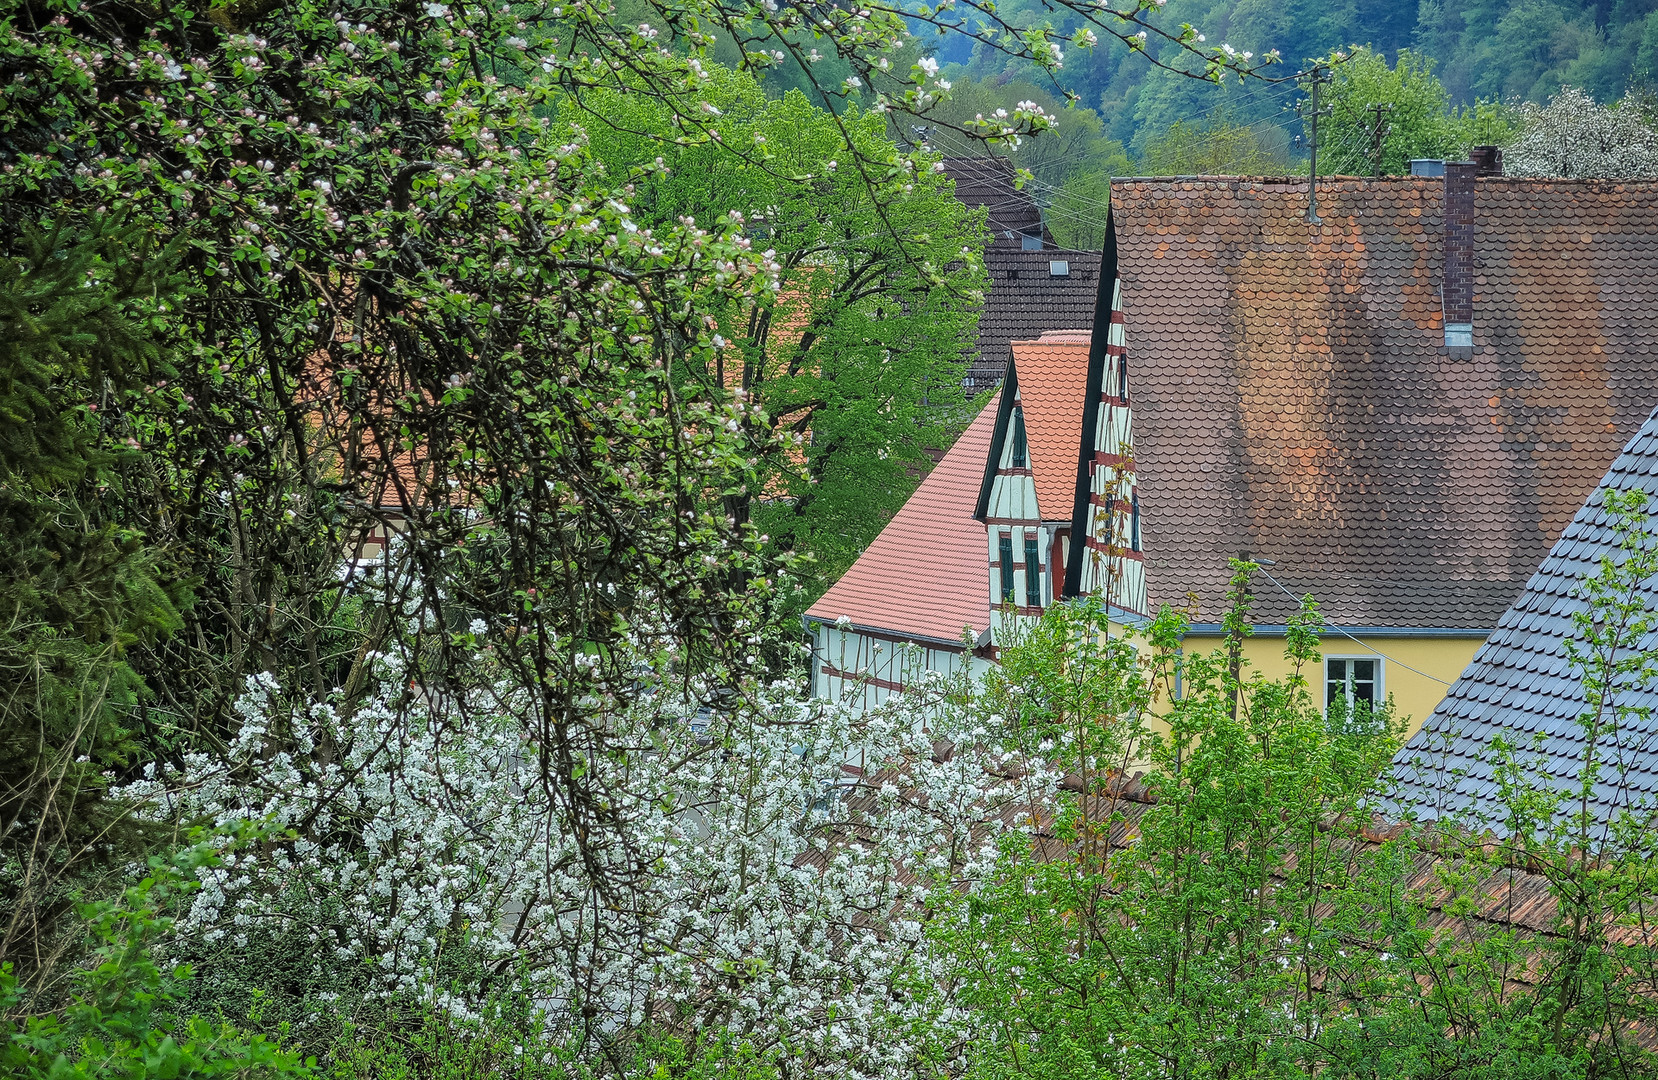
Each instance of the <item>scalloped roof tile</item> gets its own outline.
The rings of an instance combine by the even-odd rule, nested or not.
[[[1438,289],[1443,271],[1442,180],[1423,178],[1320,180],[1320,229],[1305,222],[1306,181],[1207,178],[1112,182],[1135,416],[1137,468],[1150,600],[1182,607],[1195,591],[1200,621],[1215,621],[1223,608],[1228,557],[1243,551],[1278,563],[1272,572],[1297,592],[1313,592],[1336,625],[1488,629],[1498,620],[1658,395],[1658,183],[1481,178],[1475,182],[1474,355],[1460,360],[1445,352]],[[1290,598],[1262,589],[1257,618],[1282,623]]]

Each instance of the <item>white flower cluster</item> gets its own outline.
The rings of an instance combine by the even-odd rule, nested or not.
[[[1658,177],[1658,132],[1646,116],[1646,101],[1632,94],[1612,106],[1600,106],[1582,90],[1567,86],[1554,95],[1546,107],[1527,102],[1519,108],[1522,124],[1518,138],[1504,150],[1504,169],[1509,175],[1522,176],[1620,179]]]
[[[742,701],[699,710],[695,684],[667,683],[607,719],[607,751],[579,763],[611,838],[597,849],[577,843],[578,821],[543,779],[559,756],[526,721],[520,691],[501,683],[454,698],[413,685],[403,659],[386,655],[377,661],[377,693],[354,707],[283,691],[270,676],[252,677],[235,709],[242,725],[224,755],[191,754],[181,771],[133,783],[120,794],[143,801],[155,816],[221,825],[263,820],[291,833],[289,840],[232,853],[205,878],[180,932],[236,946],[279,934],[297,942],[323,979],[330,967],[369,972],[370,995],[385,1000],[420,993],[463,1016],[480,1005],[440,977],[439,956],[464,946],[497,971],[521,971],[522,992],[543,1005],[547,1039],[571,1039],[594,1026],[614,1034],[650,1020],[724,1032],[764,1050],[809,1060],[817,1074],[894,1076],[917,1060],[920,1040],[966,1019],[929,995],[893,993],[897,982],[927,977],[930,961],[918,915],[932,890],[972,886],[994,861],[1006,769],[995,749],[973,745],[976,727],[937,704],[900,697],[871,715],[800,697],[792,682],[752,687]],[[940,754],[934,741],[953,735],[968,747]]]

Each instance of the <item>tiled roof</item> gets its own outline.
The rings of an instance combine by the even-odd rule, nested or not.
[[[1504,815],[1494,774],[1498,761],[1491,742],[1501,734],[1513,745],[1520,760],[1536,762],[1538,782],[1569,790],[1584,766],[1588,745],[1578,721],[1587,703],[1580,672],[1570,665],[1566,644],[1574,635],[1573,615],[1585,609],[1580,584],[1604,556],[1623,562],[1612,517],[1603,508],[1607,490],[1639,490],[1658,496],[1658,415],[1657,411],[1642,426],[1576,516],[1468,668],[1420,730],[1396,756],[1392,772],[1399,785],[1396,802],[1425,820],[1468,811],[1500,831]],[[1630,679],[1616,702],[1632,711],[1598,739],[1600,760],[1607,762],[1594,789],[1592,810],[1601,821],[1658,797],[1658,691]],[[1658,630],[1628,645],[1629,652],[1652,650],[1658,643]],[[1658,586],[1648,580],[1643,591],[1647,605],[1658,604]]]
[[[1071,520],[1075,503],[1091,335],[1087,329],[1050,331],[1034,341],[1015,341],[1011,345],[1039,511],[1044,521]]]
[[[1036,339],[1045,331],[1066,327],[1085,327],[1091,325],[1097,296],[1100,253],[1062,250],[1026,251],[992,249],[984,252],[989,284],[978,324],[978,358],[969,366],[969,390],[978,390],[996,385],[1005,371],[1011,341]],[[1068,273],[1057,277],[1053,272],[1055,262],[1064,263]]]
[[[1209,178],[1116,181],[1113,185],[1150,600],[1185,607],[1194,592],[1200,622],[1219,618],[1229,557],[1242,550],[1277,563],[1272,573],[1296,592],[1313,591],[1338,626],[1491,628],[1623,444],[1658,400],[1658,184],[1483,178],[1475,183],[1474,347],[1470,359],[1447,355],[1437,291],[1444,271],[1441,179],[1321,180],[1319,228],[1305,222],[1306,182]],[[1282,623],[1290,600],[1263,589],[1257,618]]]
[[[1054,243],[1043,222],[1040,210],[1028,192],[1015,187],[1015,166],[1005,158],[964,157],[943,159],[944,172],[954,181],[958,200],[970,207],[985,207],[988,211],[987,227],[991,235],[989,248],[993,250],[1005,249],[1020,250],[1024,234],[1041,234],[1044,248],[1052,248]]]
[[[845,616],[858,626],[949,642],[959,641],[965,626],[978,635],[989,624],[989,568],[984,527],[971,517],[989,450],[998,402],[992,400],[849,570],[807,611],[807,617],[833,621]]]

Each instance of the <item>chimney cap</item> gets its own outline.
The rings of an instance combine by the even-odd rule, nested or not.
[[[1420,177],[1443,177],[1445,173],[1445,166],[1446,162],[1442,159],[1410,159],[1410,175]]]
[[[1496,145],[1480,145],[1471,147],[1470,156],[1476,167],[1476,175],[1482,177],[1503,176],[1503,152],[1501,147]]]

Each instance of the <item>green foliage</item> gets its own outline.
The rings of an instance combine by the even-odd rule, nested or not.
[[[595,154],[612,176],[632,178],[636,205],[658,228],[684,218],[742,221],[748,240],[775,260],[776,295],[733,303],[716,315],[721,340],[729,342],[690,370],[704,387],[733,388],[760,407],[745,422],[766,432],[781,450],[762,459],[758,477],[765,501],[737,500],[736,516],[752,518],[778,549],[816,555],[818,567],[809,600],[844,570],[909,496],[931,461],[925,451],[947,447],[971,417],[960,386],[962,358],[972,345],[985,278],[979,256],[983,243],[983,222],[955,200],[949,181],[925,159],[904,168],[904,182],[892,198],[877,201],[845,143],[870,156],[894,153],[880,116],[848,107],[839,117],[813,105],[797,90],[773,99],[747,74],[715,69],[702,97],[714,137],[687,139],[671,107],[647,96],[587,94],[563,113],[588,127]]]
[[[1177,121],[1163,133],[1148,140],[1144,152],[1144,171],[1149,175],[1284,175],[1294,168],[1288,149],[1288,140],[1280,129],[1267,123],[1244,124],[1232,121],[1223,114],[1198,122]]]
[[[1280,683],[1254,676],[1225,650],[1191,658],[1180,653],[1183,619],[1165,610],[1136,643],[1102,636],[1103,625],[1060,608],[1004,655],[1013,684],[1046,705],[1018,716],[1064,717],[1072,731],[1041,743],[1067,778],[1049,843],[1009,844],[994,884],[961,900],[952,917],[935,920],[942,945],[955,959],[956,1001],[982,1015],[986,1039],[969,1054],[972,1076],[1270,1075],[1280,1073],[1304,1052],[1290,1031],[1317,1032],[1326,1004],[1314,977],[1338,947],[1315,913],[1348,889],[1358,856],[1351,829],[1329,825],[1351,817],[1393,744],[1386,738],[1332,734],[1301,672],[1318,658],[1316,626],[1309,613],[1289,643],[1294,674]],[[1248,565],[1241,565],[1234,633],[1245,629]],[[1125,783],[1138,770],[1146,771],[1139,795]],[[1156,721],[1146,711],[1154,694],[1164,707]],[[1131,816],[1131,801],[1154,803]]]
[[[250,1035],[227,1023],[214,1023],[197,1016],[178,1016],[174,1010],[193,975],[188,967],[164,967],[156,955],[172,924],[165,913],[196,887],[191,872],[216,860],[206,845],[188,849],[172,860],[150,859],[150,874],[117,899],[83,904],[78,909],[94,948],[86,965],[75,972],[68,1002],[42,1011],[21,990],[9,964],[0,967],[0,1033],[0,1071],[19,1080],[184,1080],[201,1077],[251,1078],[312,1075],[312,1067],[262,1035]]]
[[[947,98],[920,116],[899,112],[891,117],[895,135],[902,140],[921,137],[947,157],[978,157],[991,151],[961,132],[981,117],[994,117],[998,109],[1015,110],[1021,102],[1035,104],[1054,119],[1052,128],[1035,137],[1023,139],[995,151],[1029,174],[1024,190],[1044,211],[1044,220],[1059,247],[1095,251],[1103,242],[1110,177],[1130,175],[1136,171],[1121,142],[1108,136],[1100,113],[1074,102],[1064,102],[1050,91],[1021,78],[1005,82],[956,77]]]
[[[159,252],[140,229],[105,216],[78,232],[61,224],[44,233],[23,223],[16,257],[0,259],[0,549],[7,553],[0,575],[0,959],[12,959],[25,979],[50,965],[52,920],[65,909],[69,880],[107,851],[123,827],[123,809],[103,801],[107,770],[127,763],[136,746],[134,712],[147,691],[129,662],[130,650],[157,642],[180,625],[188,583],[162,550],[111,511],[137,465],[131,412],[172,369],[154,334],[159,312],[173,289],[170,252]]]
[[[1567,651],[1586,695],[1578,723],[1584,756],[1573,777],[1539,765],[1528,748],[1497,743],[1497,775],[1505,816],[1416,828],[1372,817],[1389,802],[1374,777],[1386,767],[1398,734],[1385,710],[1366,725],[1322,713],[1304,674],[1318,669],[1319,614],[1309,599],[1285,635],[1290,676],[1268,682],[1242,660],[1253,565],[1235,562],[1225,646],[1198,657],[1182,654],[1183,620],[1166,610],[1130,644],[1084,610],[1056,609],[1009,645],[983,699],[1018,744],[1063,777],[1056,805],[1030,804],[1036,835],[1003,843],[1001,864],[985,886],[951,898],[931,911],[932,971],[941,972],[952,1006],[970,1010],[985,1037],[974,1045],[939,1047],[939,1060],[972,1076],[1647,1077],[1658,1067],[1648,1046],[1658,962],[1645,914],[1658,890],[1658,845],[1651,828],[1652,798],[1627,786],[1626,755],[1649,739],[1651,709],[1633,703],[1658,680],[1658,616],[1650,605],[1658,564],[1644,491],[1607,497],[1620,544],[1580,586],[1585,603]]]
[[[1463,159],[1471,143],[1470,114],[1466,117],[1451,108],[1446,90],[1433,73],[1431,60],[1405,49],[1391,68],[1382,54],[1360,47],[1335,66],[1321,99],[1331,110],[1320,126],[1320,171],[1334,175],[1407,175],[1411,158]]]

